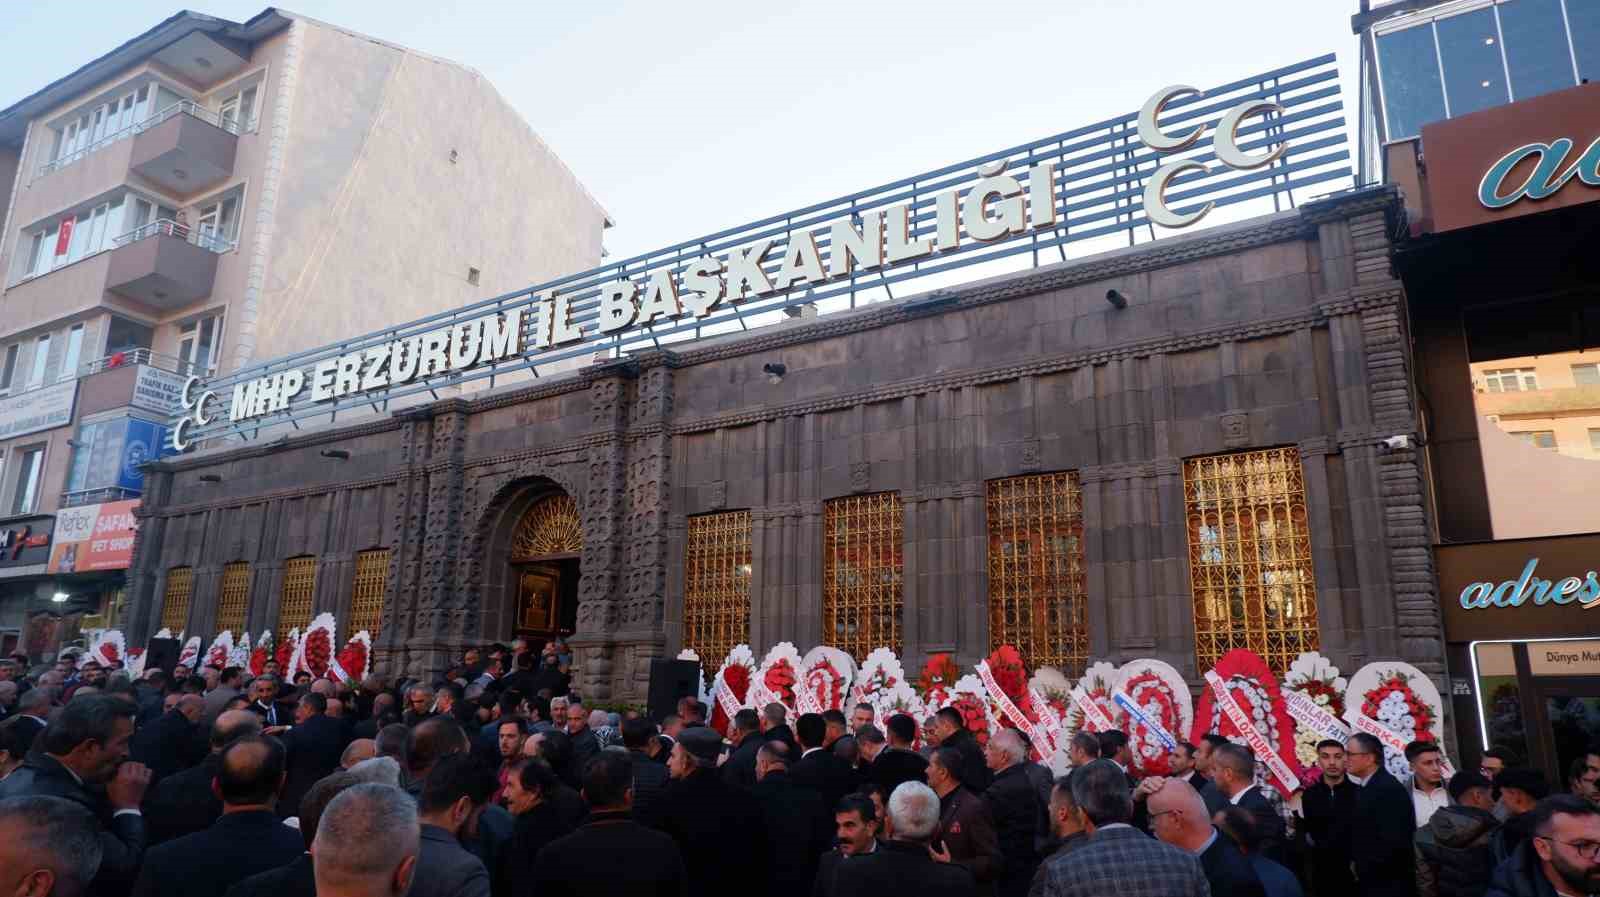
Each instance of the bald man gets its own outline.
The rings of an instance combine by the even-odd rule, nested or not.
[[[204,699],[198,695],[184,694],[179,697],[174,707],[157,720],[139,729],[130,743],[130,755],[133,760],[143,763],[152,770],[152,787],[167,777],[190,767],[199,762],[204,757],[204,743],[198,733],[197,724],[204,711]]]
[[[218,770],[222,750],[238,739],[259,734],[261,729],[260,717],[248,710],[223,711],[212,724],[209,740],[210,753],[196,765],[173,775],[152,788],[144,803],[152,845],[206,829],[222,814],[222,805],[212,786]]]
[[[409,890],[420,848],[420,828],[415,801],[402,790],[388,785],[362,784],[346,789],[330,802],[321,816],[311,850],[318,897],[401,897]]]
[[[1204,801],[1194,787],[1180,779],[1170,778],[1150,783],[1148,806],[1153,833],[1162,841],[1198,857],[1213,894],[1234,897],[1265,897],[1264,888],[1250,864],[1229,838],[1221,834],[1211,823]]]
[[[340,759],[340,769],[347,770],[365,760],[373,758],[377,755],[376,741],[372,739],[356,739],[347,746]]]

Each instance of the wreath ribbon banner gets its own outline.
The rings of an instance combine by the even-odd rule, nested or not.
[[[1043,728],[1053,754],[1061,742],[1062,730],[1062,724],[1054,709],[1036,689],[1030,688],[1029,693],[1032,705],[1036,708]]]
[[[804,674],[804,680],[796,684],[800,686],[796,691],[796,711],[801,714],[821,714],[824,709],[816,698],[810,678],[813,671]]]
[[[1109,731],[1115,727],[1113,722],[1107,714],[1091,699],[1081,685],[1074,688],[1070,694],[1071,699],[1084,715],[1086,726],[1090,726],[1092,731],[1098,732]]]
[[[1166,747],[1169,752],[1177,748],[1177,740],[1161,726],[1159,722],[1147,716],[1128,695],[1119,691],[1113,694],[1112,701],[1121,708],[1138,723],[1142,725],[1156,737]]]
[[[1248,716],[1238,704],[1220,675],[1213,669],[1206,672],[1205,677],[1221,707],[1240,734],[1244,736],[1259,759],[1263,760],[1272,776],[1277,779],[1280,793],[1291,794],[1298,786],[1297,778],[1277,752],[1257,730]]]
[[[1356,728],[1379,739],[1387,747],[1404,756],[1408,742],[1397,733],[1363,713],[1356,713],[1352,719]],[[1441,766],[1444,778],[1447,780],[1455,775],[1455,771],[1444,754],[1441,747],[1440,754]]]
[[[1309,696],[1298,691],[1286,690],[1284,694],[1285,706],[1291,716],[1301,725],[1323,738],[1345,742],[1351,734],[1349,728],[1331,713],[1319,705]]]
[[[338,661],[336,657],[330,657],[329,662],[329,667],[327,672],[337,679],[339,682],[348,684],[354,680]]]
[[[1040,734],[1036,730],[1034,726],[998,685],[986,660],[982,660],[976,666],[976,672],[991,696],[997,703],[1003,715],[1010,719],[1020,730],[1026,733],[1031,743],[1041,744]]]
[[[717,691],[716,700],[726,716],[732,721],[734,717],[741,708],[737,700],[732,693],[732,688],[725,684]],[[747,689],[747,696],[753,694],[754,682]]]

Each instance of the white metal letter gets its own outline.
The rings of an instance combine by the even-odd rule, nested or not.
[[[1275,113],[1281,115],[1285,112],[1280,104],[1264,101],[1247,101],[1227,111],[1220,120],[1213,140],[1216,158],[1229,167],[1242,170],[1254,169],[1270,164],[1283,155],[1288,145],[1280,141],[1271,151],[1261,155],[1247,154],[1240,150],[1237,142],[1238,136],[1237,132],[1242,119],[1258,114]]]
[[[723,269],[722,261],[710,256],[702,256],[691,263],[687,269],[684,278],[684,286],[687,294],[683,301],[688,310],[698,317],[703,317],[722,300],[723,285],[720,275]]]
[[[606,333],[618,331],[632,324],[637,314],[637,307],[634,300],[637,290],[636,285],[629,279],[621,279],[601,285],[599,296],[599,330]]]
[[[825,278],[821,260],[812,232],[790,232],[784,258],[773,280],[773,287],[779,291],[787,290],[797,283],[821,283]]]
[[[1174,85],[1161,89],[1144,104],[1137,118],[1137,128],[1140,139],[1146,146],[1157,152],[1175,152],[1193,145],[1200,137],[1203,131],[1203,125],[1196,125],[1187,133],[1170,137],[1160,131],[1157,119],[1168,103],[1179,96],[1188,95],[1202,96],[1202,92],[1190,86]]]
[[[648,325],[657,317],[675,318],[682,314],[682,306],[673,274],[670,269],[663,269],[652,272],[639,308],[639,324]]]
[[[909,207],[902,205],[888,208],[886,228],[887,243],[886,256],[888,263],[893,264],[930,254],[932,250],[932,236],[926,236],[912,240]]]
[[[875,211],[861,214],[861,229],[857,231],[849,215],[830,222],[830,273],[833,278],[849,276],[857,265],[865,269],[879,267],[882,263],[882,245],[883,221],[881,212]]]
[[[1161,226],[1171,228],[1181,228],[1194,223],[1210,211],[1215,202],[1208,202],[1196,211],[1182,214],[1171,211],[1165,204],[1164,192],[1169,181],[1179,173],[1189,170],[1205,171],[1205,165],[1197,161],[1190,160],[1171,163],[1161,167],[1152,175],[1145,188],[1143,206],[1149,220]]]

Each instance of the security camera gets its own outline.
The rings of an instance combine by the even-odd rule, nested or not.
[[[1405,434],[1401,434],[1388,437],[1382,440],[1381,445],[1389,451],[1403,451],[1412,448],[1412,440],[1410,436]]]
[[[768,363],[763,365],[763,370],[766,375],[770,383],[775,384],[781,382],[787,370],[786,365],[780,362],[778,363]]]

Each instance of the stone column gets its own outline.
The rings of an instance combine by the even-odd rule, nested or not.
[[[386,578],[385,592],[388,597],[381,612],[379,632],[374,645],[374,670],[384,674],[393,674],[410,669],[407,647],[415,628],[422,568],[423,521],[429,479],[423,469],[427,428],[422,414],[410,414],[401,428],[400,455],[405,474],[397,485],[397,497],[388,526],[393,546]]]
[[[587,483],[583,496],[575,496],[585,531],[575,633],[569,642],[574,651],[574,681],[582,698],[603,701],[612,699],[615,641],[621,618],[618,599],[623,589],[621,570],[622,527],[617,520],[624,512],[623,502],[627,456],[624,438],[625,380],[630,373],[631,361],[594,366],[584,374],[590,380],[589,393],[592,429],[606,440],[589,450]]]
[[[476,631],[477,608],[465,606],[455,580],[461,539],[461,510],[464,481],[463,460],[467,422],[466,401],[456,400],[432,405],[431,437],[427,467],[426,519],[422,539],[422,577],[408,668],[414,675],[432,675],[443,671],[457,659],[465,635]]]

